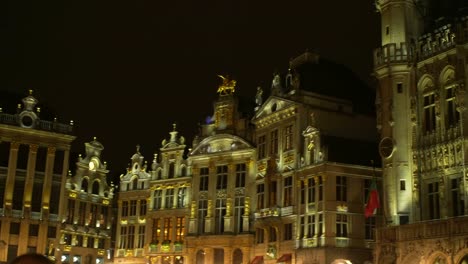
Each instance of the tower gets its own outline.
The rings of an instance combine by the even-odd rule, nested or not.
[[[414,131],[412,115],[412,99],[415,95],[415,67],[411,62],[414,55],[412,44],[421,32],[423,22],[416,5],[422,1],[376,0],[376,6],[381,15],[381,36],[382,46],[374,52],[375,66],[375,76],[379,82],[376,101],[377,115],[377,126],[381,137],[379,148],[383,166],[385,214],[387,224],[392,225],[404,224],[418,220],[417,207],[413,206],[414,199],[412,186],[414,186],[412,148],[414,141]]]

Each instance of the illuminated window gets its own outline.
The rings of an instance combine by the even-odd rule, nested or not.
[[[227,189],[227,182],[228,170],[228,166],[226,165],[222,165],[224,166],[217,166],[217,180],[216,189],[218,190],[223,189]]]
[[[284,178],[284,206],[292,206],[293,204],[293,199],[292,195],[293,187],[292,182],[292,178],[291,176],[289,177]]]
[[[205,218],[207,214],[207,200],[205,199],[199,199],[198,204],[198,225],[199,223],[198,230],[199,234],[201,234],[205,232]]]
[[[266,139],[265,135],[261,135],[263,136],[258,137],[257,147],[258,155],[258,159],[262,159],[266,157]]]
[[[102,206],[101,208],[101,212],[100,223],[101,227],[103,227],[107,224],[108,210],[108,206]]]
[[[276,156],[277,153],[278,155],[278,130],[272,130],[270,134],[270,154],[274,156]]]
[[[217,200],[216,198],[215,217],[215,233],[218,234],[222,234],[224,231],[224,217],[226,213],[226,199],[224,198],[218,198]]]
[[[157,219],[153,219],[152,234],[152,242],[154,242],[159,241],[161,229],[160,223],[160,219],[159,218]]]
[[[423,114],[424,120],[423,118],[424,129],[426,133],[431,132],[435,130],[435,96],[434,92],[429,94],[425,94],[423,99],[424,101],[423,109],[424,115]]]
[[[337,176],[336,179],[336,200],[344,202],[347,201],[347,178],[344,176]]]
[[[165,217],[164,222],[163,239],[167,241],[167,240],[171,240],[172,236],[171,237],[172,231],[172,227],[173,229],[171,218],[166,218]]]
[[[264,184],[258,184],[257,187],[257,209],[261,209],[264,208],[264,197],[265,195]]]
[[[166,209],[170,209],[174,207],[174,189],[166,189],[165,194],[165,207]]]
[[[153,209],[161,209],[162,207],[162,190],[155,190],[154,193],[153,205]]]
[[[245,200],[243,196],[236,196],[235,199],[234,211],[235,217],[235,232],[237,233],[241,233],[243,229],[243,218],[244,212]]]
[[[347,215],[343,214],[337,214],[336,217],[336,236],[339,237],[347,237],[348,233],[347,234],[348,228],[348,226]]]
[[[245,187],[246,171],[246,165],[243,163],[239,164],[236,164],[236,183],[235,187],[237,188],[241,187]]]
[[[446,106],[445,104],[446,110],[446,126],[447,128],[455,126],[459,121],[460,117],[459,113],[456,109],[456,105],[455,98],[456,100],[455,92],[455,88],[454,86],[450,86],[445,89],[445,100]]]
[[[176,241],[183,241],[184,239],[185,221],[185,217],[177,217],[176,222]]]
[[[209,169],[205,167],[200,169],[200,180],[199,191],[208,191],[209,181]]]
[[[436,219],[440,218],[439,197],[439,187],[438,182],[428,183],[428,201],[429,219]]]
[[[73,264],[79,264],[83,263],[81,261],[81,256],[77,255],[73,256]]]
[[[294,126],[290,125],[286,127],[284,133],[284,150],[289,150],[293,148],[293,127]]]

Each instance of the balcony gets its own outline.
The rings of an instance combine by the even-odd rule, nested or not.
[[[457,217],[444,220],[437,220],[424,222],[420,222],[411,224],[381,228],[376,231],[377,243],[390,243],[398,241],[407,241],[423,239],[432,239],[441,237],[464,236],[468,236],[468,217]]]

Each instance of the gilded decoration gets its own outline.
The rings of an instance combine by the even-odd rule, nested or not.
[[[218,75],[222,80],[223,81],[221,85],[218,88],[217,93],[219,93],[221,95],[229,95],[234,93],[235,92],[236,80],[231,80],[229,76]]]

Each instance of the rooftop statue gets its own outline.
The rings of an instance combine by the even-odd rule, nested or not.
[[[221,75],[218,75],[223,81],[221,85],[218,88],[217,92],[221,95],[227,95],[232,94],[235,92],[236,80],[231,80],[228,75],[225,77]]]

